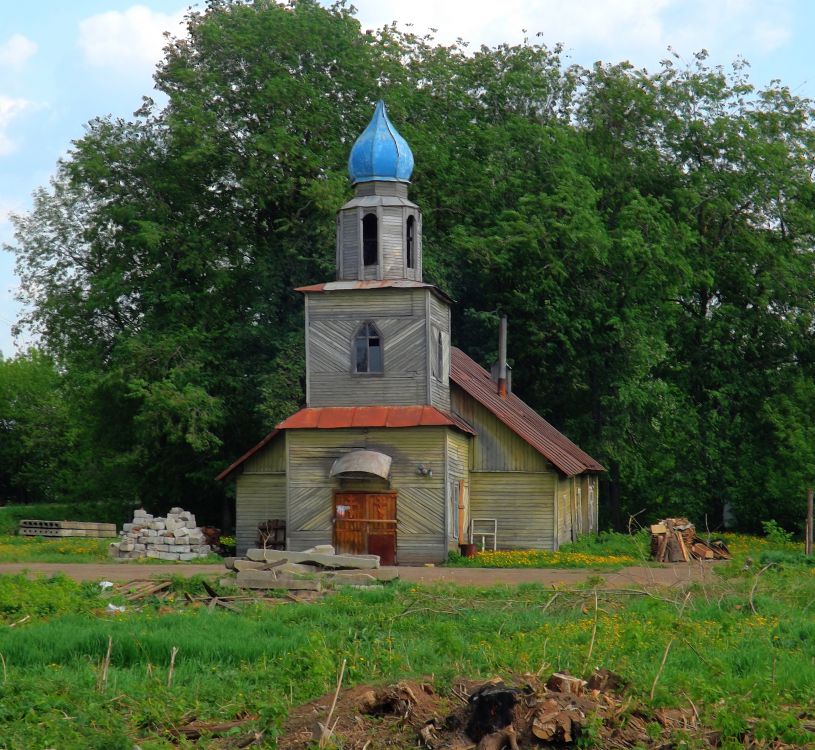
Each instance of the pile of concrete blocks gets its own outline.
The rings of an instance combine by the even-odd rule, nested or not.
[[[129,559],[150,558],[166,560],[187,561],[206,557],[211,551],[210,546],[206,544],[204,534],[196,525],[195,515],[175,506],[170,510],[166,517],[155,517],[141,509],[135,511],[132,523],[124,523],[120,541],[110,545],[109,554],[116,559]]]
[[[227,558],[225,563],[228,570],[236,571],[236,577],[222,579],[222,585],[236,585],[241,588],[261,590],[282,589],[292,591],[305,591],[318,592],[341,585],[357,587],[375,586],[398,577],[396,570],[380,568],[379,556],[373,555],[359,555],[337,554],[331,545],[322,545],[302,552],[267,549],[249,549],[245,559]]]

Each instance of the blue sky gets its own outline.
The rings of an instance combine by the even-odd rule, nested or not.
[[[83,124],[96,115],[130,116],[152,89],[151,73],[163,45],[163,31],[183,33],[182,19],[188,3],[171,0],[43,0],[34,4],[0,0],[0,243],[12,241],[9,212],[23,212],[30,206],[32,190],[47,183],[56,163],[83,132]],[[597,60],[618,62],[623,59],[654,69],[669,45],[687,59],[701,47],[709,50],[711,63],[729,64],[739,54],[751,62],[753,82],[762,85],[777,77],[801,96],[815,96],[815,81],[811,75],[815,4],[806,0],[587,0],[442,0],[355,0],[364,29],[396,20],[419,31],[436,28],[441,42],[464,38],[475,44],[513,42],[538,33],[545,44],[563,43],[570,60],[587,66]],[[11,253],[0,253],[0,352],[9,357],[29,340],[12,341],[10,329],[20,310],[14,298],[18,286]]]

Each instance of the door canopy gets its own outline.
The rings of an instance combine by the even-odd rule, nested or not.
[[[382,453],[368,450],[356,450],[348,453],[336,460],[330,469],[329,477],[337,477],[357,476],[361,474],[372,475],[387,479],[389,475],[392,457]]]

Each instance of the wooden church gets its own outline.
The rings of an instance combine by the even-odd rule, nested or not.
[[[336,222],[336,281],[298,288],[305,301],[306,407],[293,414],[217,477],[236,479],[237,553],[255,545],[258,523],[270,520],[285,521],[285,548],[298,551],[319,544],[333,544],[340,552],[380,554],[383,564],[439,562],[465,542],[498,549],[551,549],[597,528],[598,474],[603,467],[554,428],[513,393],[506,360],[506,324],[502,320],[498,362],[490,373],[451,344],[451,300],[441,289],[422,281],[422,218],[418,206],[407,197],[414,156],[388,118],[383,101],[378,102],[372,120],[353,146],[348,163],[355,196],[339,210]]]

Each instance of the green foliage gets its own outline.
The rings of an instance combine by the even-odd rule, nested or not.
[[[767,539],[770,544],[781,546],[788,544],[792,542],[793,534],[784,530],[775,520],[762,521],[762,528]]]
[[[94,583],[82,584],[59,574],[51,577],[41,577],[31,581],[25,574],[0,576],[0,622],[10,623],[28,616],[38,618],[47,618],[59,614],[85,612],[101,604],[99,587]]]
[[[132,509],[112,503],[102,502],[84,503],[39,503],[35,505],[10,505],[0,508],[0,535],[6,536],[16,534],[21,520],[29,519],[44,520],[65,520],[89,522],[112,523],[118,526],[132,519]]]
[[[778,83],[756,91],[740,62],[730,71],[708,67],[702,52],[687,66],[667,58],[655,73],[602,62],[587,70],[563,64],[559,51],[528,42],[473,51],[389,28],[364,33],[349,6],[296,0],[286,3],[213,1],[188,15],[188,37],[171,42],[154,78],[166,106],[147,100],[133,121],[95,119],[58,167],[51,187],[36,192],[32,213],[15,218],[17,266],[29,311],[22,321],[58,365],[51,403],[57,431],[47,434],[33,416],[26,417],[32,452],[13,454],[7,484],[31,499],[92,496],[156,507],[182,504],[215,521],[228,494],[211,477],[303,402],[302,307],[292,287],[333,277],[334,212],[350,194],[344,168],[350,145],[369,119],[373,101],[382,96],[417,157],[411,194],[423,210],[425,276],[461,301],[453,313],[457,343],[483,362],[494,360],[496,315],[509,314],[515,390],[608,468],[600,506],[608,523],[623,529],[629,513],[682,514],[717,528],[727,504],[742,528],[755,531],[769,509],[789,529],[800,524],[800,498],[815,469],[815,380],[813,256],[815,237],[815,141],[811,103]],[[43,466],[57,460],[60,480]]]
[[[804,552],[793,552],[781,550],[769,550],[761,553],[759,560],[760,565],[792,566],[807,567],[815,566],[815,557],[811,556],[807,556]]]
[[[586,553],[599,556],[606,555],[627,555],[642,561],[650,558],[650,535],[647,530],[642,529],[632,534],[627,534],[616,532],[602,531],[597,534],[586,534],[581,536],[574,542],[564,544],[560,546],[559,550],[564,553]]]

